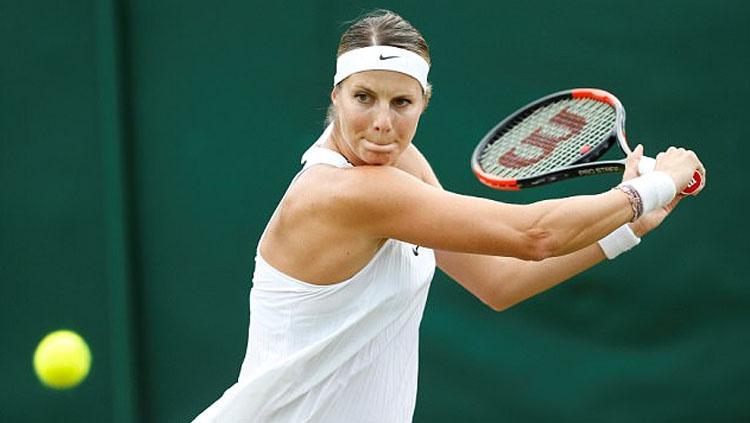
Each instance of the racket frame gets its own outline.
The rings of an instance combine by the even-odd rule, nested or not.
[[[472,170],[478,179],[487,186],[501,190],[518,190],[545,184],[573,177],[607,173],[623,172],[625,165],[625,160],[595,161],[617,143],[624,154],[629,155],[631,151],[627,143],[624,129],[625,121],[625,110],[621,102],[612,94],[604,90],[592,88],[578,88],[554,93],[539,99],[521,108],[503,120],[489,131],[479,143],[472,154],[471,165]],[[604,140],[582,155],[571,164],[549,172],[531,177],[515,179],[502,178],[484,171],[479,161],[480,156],[487,146],[495,141],[513,126],[514,121],[525,118],[532,114],[535,110],[552,103],[567,99],[581,99],[588,98],[608,104],[615,109],[615,122],[611,130]]]

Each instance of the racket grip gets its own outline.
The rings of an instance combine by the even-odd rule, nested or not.
[[[639,162],[638,167],[638,172],[642,175],[653,171],[657,160],[647,156],[643,156]],[[680,194],[686,195],[690,195],[694,193],[701,185],[702,181],[702,175],[697,170],[694,174],[692,179],[688,185]]]

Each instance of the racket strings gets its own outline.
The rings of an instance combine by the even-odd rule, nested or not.
[[[509,133],[506,139],[500,139],[501,145],[496,142],[492,168],[493,172],[510,171],[510,177],[523,177],[524,174],[544,172],[565,165],[579,158],[581,150],[577,146],[587,141],[589,137],[584,136],[571,140],[568,139],[576,135],[589,120],[587,131],[596,138],[597,134],[606,135],[612,126],[599,120],[590,121],[590,117],[596,112],[601,112],[602,104],[594,101],[581,104],[573,109],[574,114],[570,113],[569,101],[564,101],[554,107],[548,107],[533,114],[530,118],[516,124],[516,130]],[[504,151],[496,148],[509,141],[505,153],[500,155]],[[563,140],[568,148],[557,148]],[[524,132],[528,132],[531,127],[532,132],[526,136],[518,136]]]
[[[576,162],[586,153],[607,139],[615,125],[616,113],[613,107],[605,103],[590,99],[564,99],[524,113],[500,129],[480,155],[479,162],[485,172],[509,179],[518,179],[546,173]]]
[[[487,158],[496,159],[493,168],[494,172],[503,167],[508,168],[514,176],[525,172],[529,165],[536,163],[536,159],[541,157],[545,159],[541,166],[535,166],[536,170],[543,171],[547,168],[558,167],[578,158],[580,154],[580,149],[570,148],[556,148],[561,141],[566,140],[565,146],[572,147],[576,140],[566,141],[570,137],[578,134],[587,121],[586,117],[591,117],[593,113],[601,111],[601,103],[595,102],[587,102],[574,109],[575,114],[570,113],[569,101],[564,101],[538,110],[529,118],[522,121],[524,125],[518,125],[522,122],[516,122],[515,130],[495,144],[494,154]],[[587,131],[608,132],[609,128],[600,121],[589,122]],[[517,136],[525,129],[534,128],[533,132],[524,137]],[[503,142],[508,151],[501,155],[502,150]],[[589,137],[579,137],[576,141],[584,141]],[[547,157],[554,150],[556,155]],[[511,150],[513,146],[517,147]]]

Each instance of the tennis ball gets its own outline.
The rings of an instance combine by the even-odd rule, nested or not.
[[[59,330],[49,334],[43,338],[34,352],[33,363],[35,373],[43,384],[54,389],[64,389],[71,388],[79,384],[87,375],[90,369],[91,355],[89,348],[85,341],[77,333],[67,330]]]

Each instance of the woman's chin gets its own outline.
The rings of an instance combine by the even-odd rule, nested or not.
[[[368,165],[372,165],[381,166],[393,164],[395,155],[391,153],[384,153],[380,152],[376,153],[370,152],[365,152],[361,157],[364,163]]]
[[[388,165],[394,163],[395,159],[398,155],[398,149],[391,147],[385,148],[379,147],[376,149],[372,149],[364,148],[360,150],[359,158],[366,164],[371,165]]]

